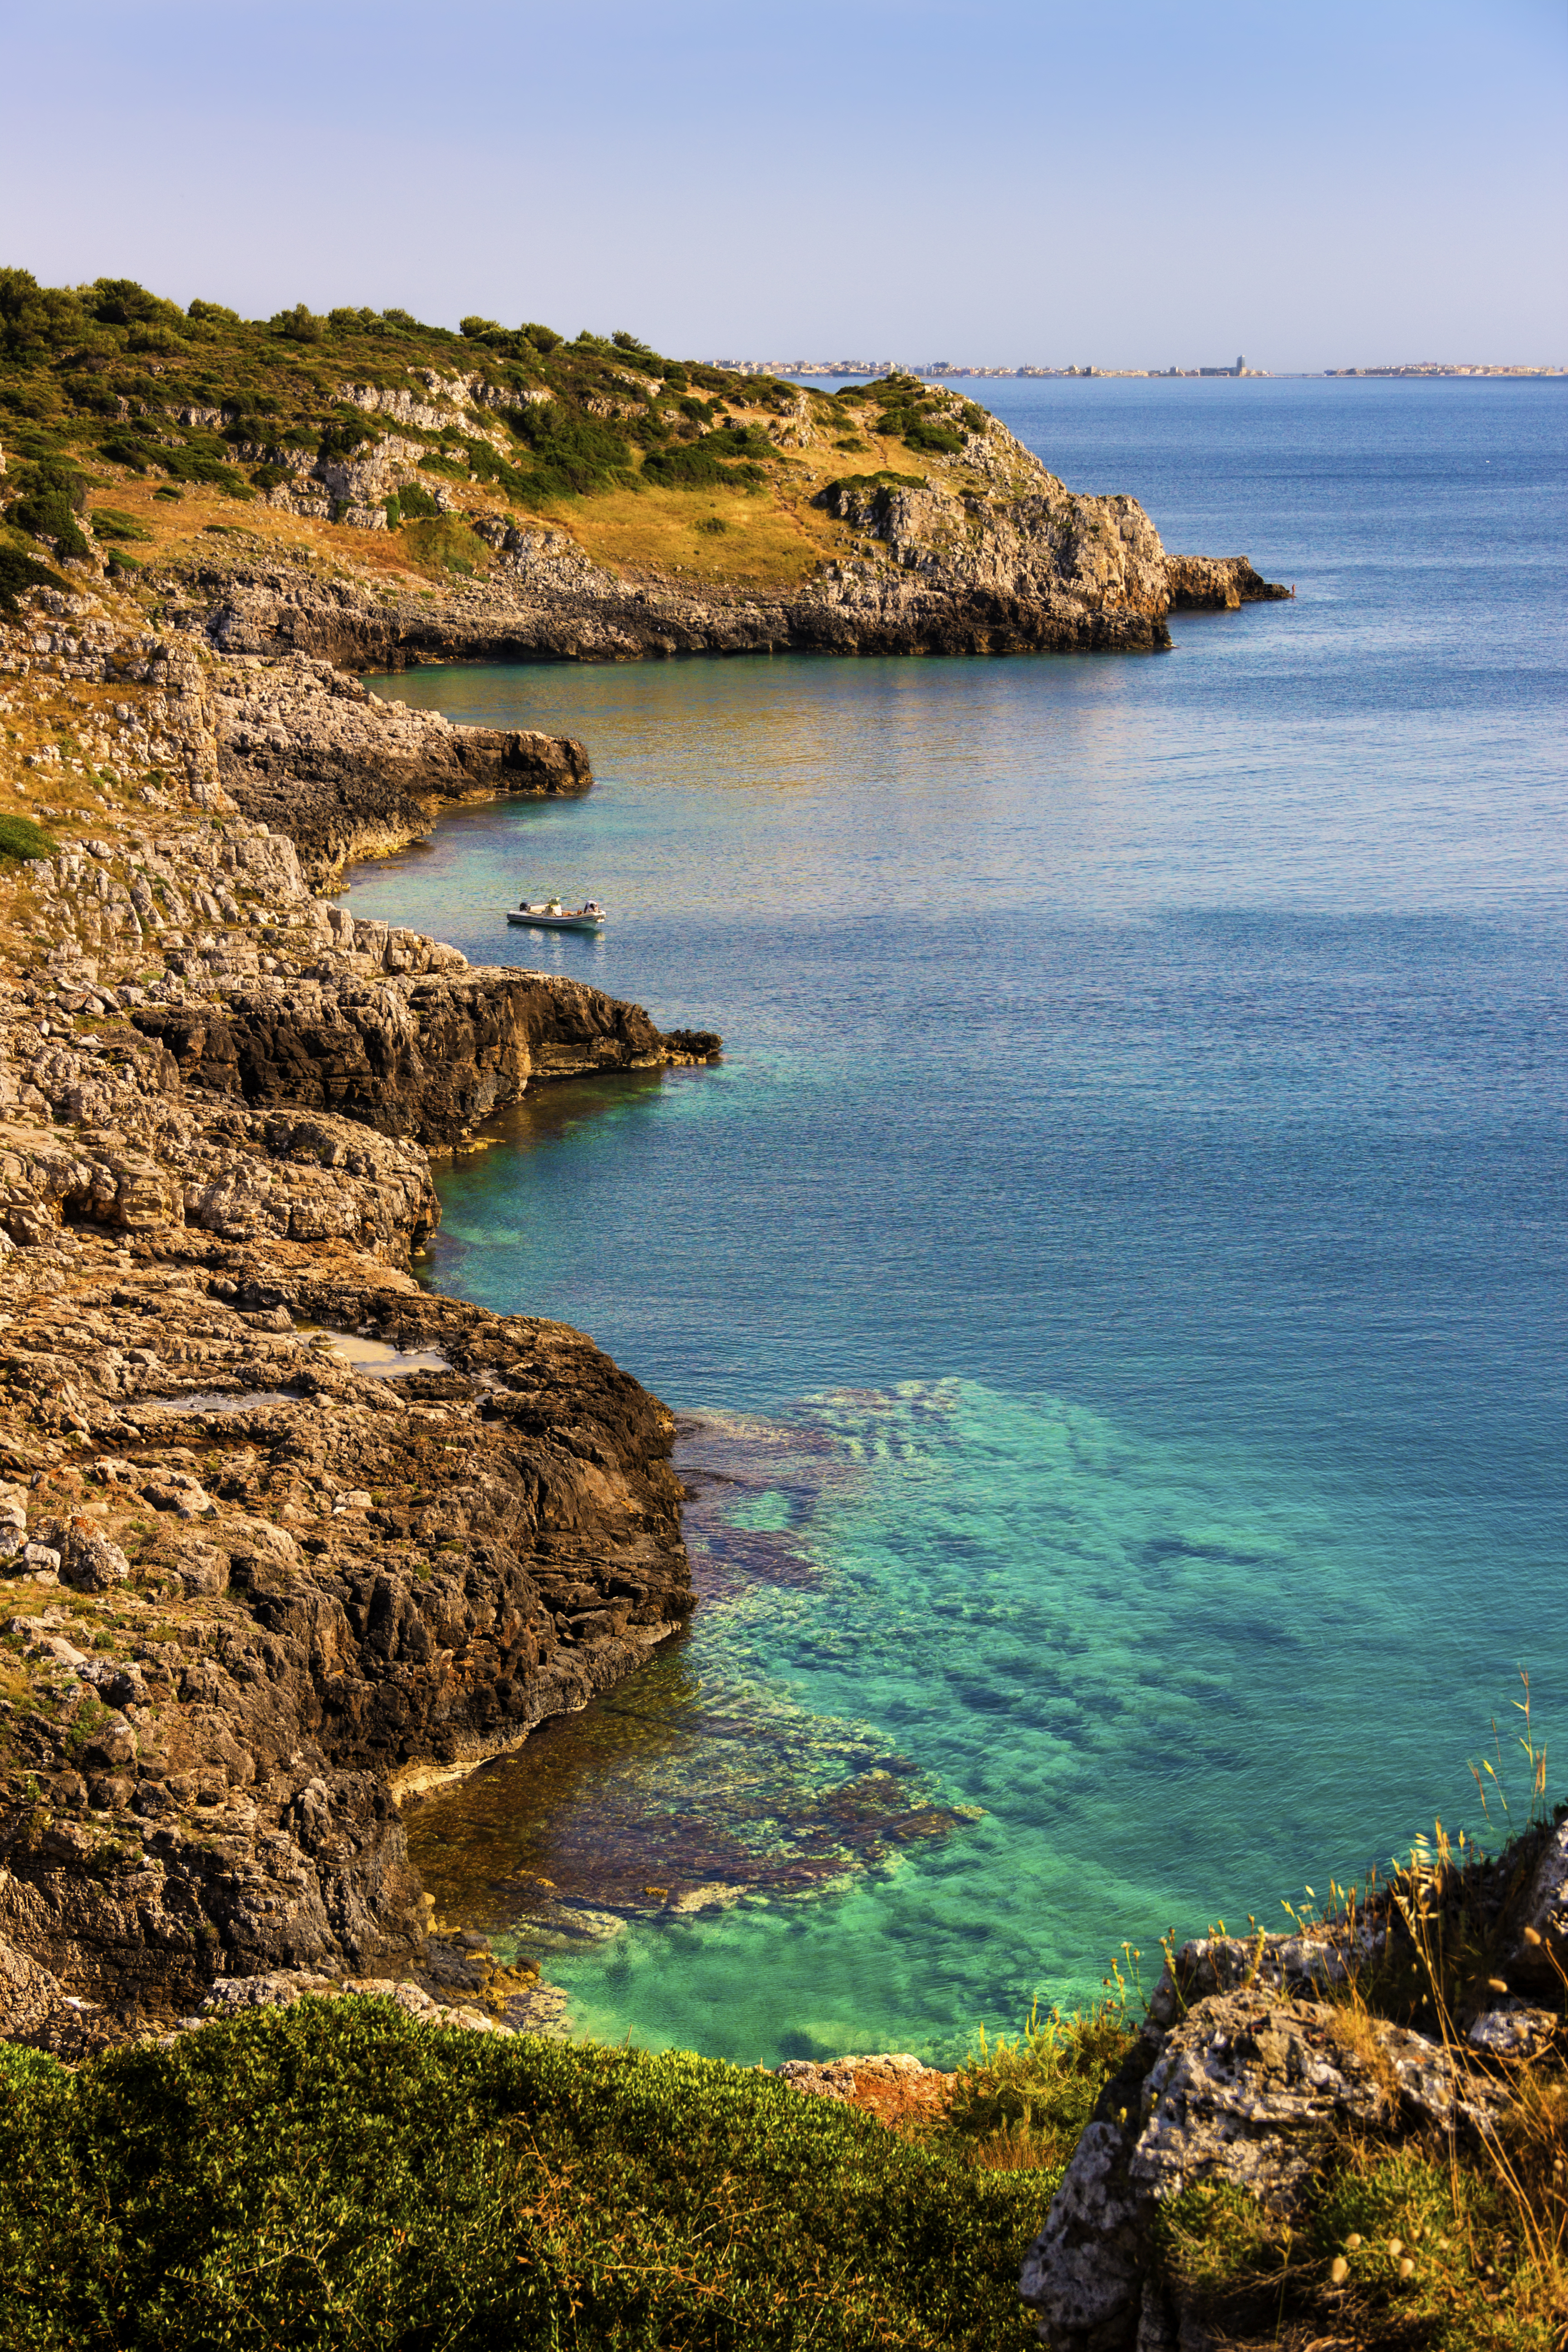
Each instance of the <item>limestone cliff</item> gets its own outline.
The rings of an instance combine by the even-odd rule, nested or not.
[[[586,787],[580,748],[544,738],[492,737],[392,709],[310,662],[258,665],[165,645],[121,600],[42,592],[0,639],[1,698],[27,750],[5,786],[40,815],[39,790],[92,803],[57,846],[0,869],[0,2028],[73,2049],[195,2006],[216,1976],[412,1965],[429,1921],[405,1857],[395,1778],[468,1766],[632,1669],[691,1605],[668,1411],[576,1331],[427,1297],[405,1269],[439,1218],[427,1156],[542,1081],[710,1057],[717,1037],[662,1034],[641,1009],[542,973],[471,968],[454,948],[353,916],[311,891],[356,837],[404,838],[453,793]],[[125,747],[143,775],[62,755],[54,745]],[[296,834],[242,813],[245,801],[292,820]]]
[[[570,530],[476,507],[467,520],[490,558],[480,577],[448,581],[443,593],[390,588],[384,579],[321,578],[309,564],[205,550],[167,576],[170,616],[226,652],[259,656],[300,653],[346,667],[395,667],[428,658],[616,659],[797,649],[847,654],[1006,653],[1037,649],[1130,651],[1168,648],[1171,608],[1223,609],[1289,595],[1256,573],[1247,560],[1172,557],[1134,498],[1073,494],[997,420],[948,395],[931,395],[973,419],[958,457],[912,471],[840,472],[828,466],[803,395],[799,435],[817,463],[793,485],[797,520],[815,511],[825,526],[819,558],[810,571],[724,580],[721,555],[711,577],[698,580],[646,554],[630,562],[596,559]]]

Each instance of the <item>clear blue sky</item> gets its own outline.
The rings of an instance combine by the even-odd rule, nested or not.
[[[692,355],[844,354],[1163,367],[1247,359],[1279,370],[1435,357],[1568,361],[1568,11],[1555,0],[802,0],[762,9],[742,0],[451,0],[437,9],[396,0],[52,2],[12,14],[6,39],[0,256],[54,283],[126,274],[183,301],[198,293],[261,316],[288,302],[397,304],[447,324],[471,311],[575,331],[628,327],[663,349]]]

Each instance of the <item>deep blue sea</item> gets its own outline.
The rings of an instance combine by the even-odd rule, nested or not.
[[[703,1602],[689,1636],[621,1692],[416,1817],[416,1843],[446,1903],[544,1950],[581,2029],[749,2060],[846,2049],[949,2049],[974,2025],[1093,1996],[1125,1940],[1157,1964],[1161,1931],[1272,1923],[1443,1822],[1489,1834],[1468,1764],[1489,1750],[1521,1811],[1521,1667],[1554,1756],[1568,1763],[1564,1319],[1564,619],[1568,388],[1558,383],[1073,382],[984,386],[989,402],[1072,488],[1136,494],[1174,551],[1249,555],[1297,601],[1174,621],[1172,655],[423,669],[379,687],[459,719],[576,733],[597,779],[580,804],[486,806],[443,821],[435,843],[356,874],[352,905],[455,940],[472,958],[569,972],[727,1041],[722,1066],[546,1092],[441,1181],[446,1222],[427,1276],[487,1305],[576,1322],[697,1426],[682,1444]],[[598,895],[614,917],[602,940],[508,933],[498,910],[542,888]]]

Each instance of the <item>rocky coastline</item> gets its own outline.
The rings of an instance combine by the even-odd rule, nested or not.
[[[0,866],[0,2036],[75,2060],[120,2042],[199,2033],[255,2009],[361,1996],[483,2035],[556,2027],[559,1997],[435,1912],[409,1862],[403,1808],[634,1672],[692,1607],[669,1412],[578,1331],[423,1292],[409,1265],[439,1219],[430,1164],[538,1084],[713,1059],[716,1035],[661,1032],[641,1008],[542,973],[472,967],[450,946],[351,915],[327,890],[350,857],[418,836],[443,806],[479,794],[583,793],[593,780],[580,744],[464,728],[383,702],[314,652],[226,653],[209,631],[161,630],[102,581],[35,592],[0,634],[7,858]],[[1022,2266],[1022,2300],[1052,2352],[1162,2352],[1286,2339],[1226,2315],[1171,2254],[1164,2216],[1189,2193],[1242,2196],[1290,2240],[1330,2145],[1477,2152],[1496,2140],[1522,2070],[1559,2043],[1568,1950],[1568,1823],[1544,1823],[1466,1896],[1477,1960],[1438,2032],[1420,2011],[1394,1908],[1288,1937],[1207,1937],[1174,1954],[1058,2186]],[[938,2127],[956,2079],[887,2054],[783,2067],[790,2088],[912,2130]],[[1223,610],[1246,586],[1241,562],[1190,566],[1180,593]],[[1456,1906],[1449,1875],[1427,1869],[1412,1918]],[[1354,1993],[1379,1970],[1397,1993],[1381,2011]]]
[[[475,1990],[496,1975],[486,1956],[432,1942],[395,1793],[470,1767],[631,1670],[690,1610],[669,1413],[576,1332],[428,1297],[407,1269],[439,1217],[429,1162],[540,1083],[714,1058],[716,1035],[660,1032],[641,1009],[539,973],[473,968],[451,947],[353,915],[329,896],[348,861],[421,838],[444,807],[496,793],[553,798],[592,788],[584,748],[541,734],[466,728],[375,696],[341,664],[463,654],[747,650],[782,640],[761,604],[721,597],[659,636],[658,597],[580,576],[598,637],[517,636],[520,595],[563,626],[563,549],[528,544],[509,576],[409,610],[353,580],[223,559],[126,589],[92,553],[0,619],[1,784],[31,836],[0,867],[0,2029],[67,2049],[118,2038],[192,2010],[218,1979],[382,1973]],[[903,558],[945,522],[933,492],[880,486],[842,515],[884,550],[820,608],[897,611],[891,635],[806,638],[847,651],[999,642],[942,634],[954,609],[952,550],[934,569]],[[1158,620],[1170,593],[1159,543],[1133,501],[1118,500],[1096,562],[1117,586],[1073,640],[1126,644],[1127,590]],[[1242,562],[1199,570],[1181,589],[1193,602],[1267,589]],[[1025,644],[1068,626],[1038,577]],[[1037,563],[1014,521],[1013,562]]]
[[[1029,494],[980,508],[932,484],[837,481],[823,494],[847,535],[843,553],[790,587],[692,582],[652,567],[597,563],[562,529],[481,513],[472,525],[494,558],[481,578],[447,583],[440,596],[342,575],[330,578],[276,547],[202,559],[163,580],[167,625],[228,654],[271,659],[295,655],[348,670],[395,670],[432,661],[616,661],[802,651],[841,656],[994,655],[1036,651],[1148,652],[1170,649],[1169,612],[1236,610],[1247,603],[1289,600],[1292,590],[1263,579],[1247,559],[1169,556],[1143,509],[1130,497],[1073,498],[1016,443],[1011,460],[1040,474]],[[532,745],[513,753],[468,751],[467,760],[529,761]],[[569,769],[557,772],[556,790],[573,790]]]
[[[535,1085],[713,1058],[716,1035],[663,1035],[641,1009],[546,974],[469,967],[456,949],[353,916],[316,892],[352,856],[425,833],[439,806],[476,793],[584,792],[592,774],[579,744],[462,729],[387,706],[316,660],[230,658],[152,635],[134,604],[98,589],[36,592],[0,636],[10,787],[41,829],[0,867],[0,2032],[66,2052],[99,2046],[194,2011],[215,1984],[292,1970],[473,1987],[494,1971],[439,1940],[408,1860],[396,1791],[478,1763],[635,1668],[690,1610],[669,1412],[578,1332],[529,1317],[501,1317],[422,1292],[407,1267],[439,1217],[429,1161]]]

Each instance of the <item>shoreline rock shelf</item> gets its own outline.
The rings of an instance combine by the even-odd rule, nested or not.
[[[687,580],[655,569],[597,564],[562,530],[485,516],[497,560],[484,578],[450,585],[439,598],[322,574],[277,549],[248,558],[204,559],[163,581],[170,626],[230,655],[379,671],[437,661],[619,660],[797,651],[868,656],[1169,650],[1171,610],[1234,610],[1249,602],[1289,600],[1293,591],[1263,579],[1247,559],[1168,556],[1145,510],[1131,497],[1075,498],[993,420],[991,433],[1006,437],[1014,467],[1037,475],[1001,501],[957,498],[938,483],[834,482],[823,495],[852,537],[852,550],[791,586]],[[526,790],[575,791],[577,745],[553,757],[537,748],[545,739],[491,736],[456,758],[431,740],[397,750],[416,789],[436,790],[487,771]],[[341,721],[310,746],[323,784],[345,772],[332,739],[350,730]],[[251,776],[245,804],[269,813],[257,778],[255,726],[240,720]],[[333,691],[349,700],[357,681],[342,678]]]
[[[454,948],[353,917],[313,894],[350,854],[426,830],[431,804],[483,792],[586,790],[592,778],[580,747],[542,737],[493,736],[395,710],[315,664],[289,661],[268,672],[279,724],[259,734],[256,666],[168,647],[108,588],[79,598],[43,589],[0,635],[0,680],[36,733],[99,725],[96,689],[146,746],[145,786],[75,793],[98,803],[0,877],[0,2032],[72,2053],[195,2013],[216,1979],[408,1978],[431,1951],[429,1909],[408,1863],[395,1779],[477,1765],[636,1668],[691,1608],[668,1411],[577,1331],[423,1293],[406,1267],[439,1217],[428,1160],[541,1082],[715,1058],[716,1035],[662,1035],[642,1009],[543,973],[470,967]],[[294,807],[300,838],[246,809]],[[342,1353],[330,1333],[381,1343]]]

